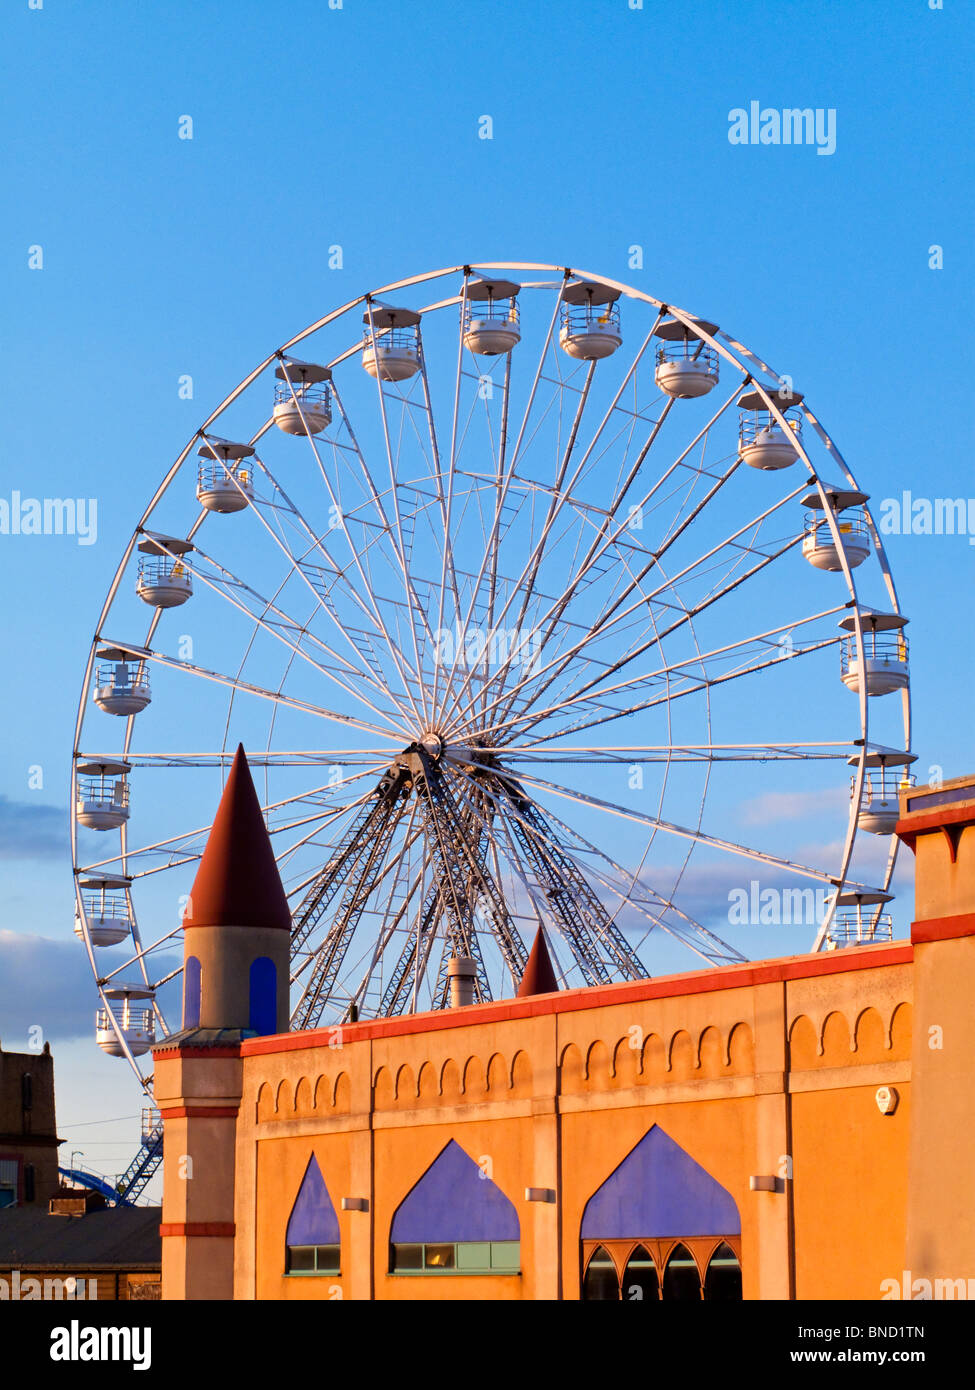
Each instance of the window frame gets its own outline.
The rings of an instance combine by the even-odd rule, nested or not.
[[[341,1277],[341,1243],[325,1242],[313,1245],[285,1245],[285,1277],[333,1277]],[[288,1268],[292,1250],[315,1250],[315,1267],[311,1269],[295,1270]],[[317,1268],[318,1252],[323,1249],[333,1249],[337,1251],[337,1268]]]
[[[0,1152],[0,1161],[16,1164],[17,1168],[15,1183],[12,1188],[9,1182],[4,1182],[3,1189],[7,1191],[13,1190],[14,1195],[13,1201],[5,1205],[12,1207],[19,1207],[23,1205],[24,1199],[24,1158],[22,1154],[18,1153]]]
[[[521,1277],[522,1272],[521,1257],[521,1239],[515,1241],[483,1241],[389,1242],[388,1276],[393,1277],[470,1277],[481,1278],[486,1276],[503,1277]],[[517,1247],[518,1262],[516,1267],[503,1267],[490,1264],[486,1267],[463,1267],[458,1264],[458,1248],[480,1246],[489,1246],[488,1257],[490,1262],[493,1258],[495,1247]],[[422,1263],[420,1268],[396,1268],[396,1250],[399,1245],[420,1246]],[[453,1264],[445,1266],[426,1266],[426,1248],[441,1249],[445,1246],[453,1246]]]

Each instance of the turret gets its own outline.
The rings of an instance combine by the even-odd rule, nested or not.
[[[541,927],[539,927],[517,992],[519,998],[554,992],[559,988],[556,976]]]
[[[183,1029],[243,1030],[258,1035],[288,1031],[291,916],[243,747],[238,746],[184,915],[184,976]]]

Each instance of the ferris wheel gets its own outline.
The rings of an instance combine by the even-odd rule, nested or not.
[[[206,419],[161,480],[128,542],[99,616],[82,684],[73,757],[71,826],[78,932],[98,986],[97,1044],[138,1071],[155,1039],[179,1028],[180,917],[237,744],[245,747],[292,912],[293,1028],[445,1006],[450,959],[469,961],[477,1001],[513,995],[540,927],[563,988],[783,953],[791,934],[728,913],[729,893],[754,888],[794,904],[815,893],[822,909],[798,924],[805,950],[889,937],[898,788],[911,779],[909,669],[904,617],[867,496],[800,391],[714,323],[601,275],[547,264],[484,263],[423,273],[360,296],[325,315],[259,364]]]

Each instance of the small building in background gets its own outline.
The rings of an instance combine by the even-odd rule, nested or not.
[[[49,1045],[45,1043],[42,1051],[35,1053],[5,1052],[0,1045],[0,1212],[7,1207],[36,1207],[43,1211],[58,1188],[58,1146],[62,1141],[56,1136],[53,1061]]]
[[[0,1300],[136,1300],[159,1299],[160,1290],[161,1248],[158,1207],[108,1206],[101,1194],[84,1188],[61,1188],[46,1206],[15,1208],[0,1213]]]
[[[0,1052],[0,1300],[67,1299],[150,1299],[159,1297],[161,1257],[159,1208],[110,1205],[103,1194],[90,1187],[59,1185],[58,1147],[62,1142],[56,1133],[53,1057],[47,1042],[39,1053]]]

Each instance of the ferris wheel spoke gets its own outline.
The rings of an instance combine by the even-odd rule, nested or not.
[[[564,846],[556,843],[539,809],[505,778],[491,774],[475,783],[468,782],[468,792],[476,816],[484,824],[474,798],[482,797],[490,801],[498,814],[507,818],[508,826],[547,901],[552,922],[566,941],[580,970],[589,983],[605,983],[616,968],[632,978],[640,978],[647,972],[586,882],[585,876],[573,859],[566,858]]]
[[[377,683],[368,664],[368,657],[355,642],[350,631],[339,619],[331,593],[332,588],[339,584],[368,622],[379,625],[357,589],[349,583],[343,571],[308,525],[303,516],[260,456],[255,454],[255,462],[285,503],[286,509],[308,543],[305,553],[299,554],[291,547],[283,530],[279,533],[270,523],[259,498],[250,499],[253,511],[275,544],[290,562],[292,574],[299,576],[309,590],[316,603],[332,620],[344,641],[350,646],[361,664],[356,667],[334,652],[335,658],[355,676],[392,698],[403,718],[406,712],[386,686]],[[308,435],[334,507],[341,513],[313,438]],[[313,565],[307,558],[312,553],[318,554],[325,562],[323,566]],[[302,404],[294,392],[294,386],[288,377],[289,388],[300,413]],[[280,586],[278,592],[285,587],[289,575]]]
[[[114,963],[111,969],[99,976],[98,983],[103,986],[120,977],[124,978],[126,973],[135,965],[141,965],[149,960],[150,956],[182,933],[182,925],[180,924],[162,937],[148,945],[138,942],[139,949],[120,964]],[[162,982],[152,981],[146,976],[146,983],[156,987]],[[164,978],[168,980],[180,971],[176,970]]]
[[[595,374],[596,362],[592,360],[587,369],[584,384],[580,391],[567,441],[562,449],[554,481],[549,492],[548,512],[540,534],[524,567],[516,580],[498,615],[498,622],[503,621],[516,595],[522,594],[520,611],[514,625],[517,632],[521,629],[532,599],[548,536],[565,503],[563,484],[572,456]],[[580,474],[578,468],[573,478],[573,484]]]
[[[398,742],[400,735],[396,732],[388,731],[354,718],[281,692],[276,692],[241,678],[209,669],[187,659],[168,657],[160,652],[121,640],[104,638],[105,642],[132,654],[136,658],[232,688],[236,692],[244,693],[299,712],[310,714],[329,721],[341,723]],[[289,644],[296,655],[301,655],[299,649]]]
[[[627,587],[624,595],[619,596],[606,616],[611,617],[613,613],[625,599],[625,594],[631,593],[654,566],[659,566],[660,560],[669,548],[703,511],[720,489],[737,471],[740,462],[736,459],[700,502],[658,549]],[[592,558],[572,580],[562,603],[550,616],[542,620],[550,623],[542,641],[543,648],[576,590],[579,582],[601,559],[608,548],[608,542],[591,553]],[[551,676],[533,695],[536,699],[557,680],[568,664],[564,658],[555,663],[555,668]],[[505,712],[511,708],[517,695],[524,686],[522,681],[513,691]],[[621,533],[621,527],[612,540],[617,540]]]
[[[415,716],[419,718],[413,687],[418,685],[418,673],[420,669],[419,649],[416,640],[412,594],[409,605],[410,620],[413,627],[416,664],[411,672],[403,661],[398,643],[392,639],[375,596],[374,587],[363,567],[361,549],[350,534],[346,511],[329,477],[313,435],[309,433],[308,438],[321,475],[327,489],[333,513],[345,538],[364,593],[368,598],[368,611],[372,622],[385,642]],[[395,476],[391,465],[391,495],[396,514],[398,546],[380,495],[359,445],[357,437],[341,396],[333,381],[331,391],[358,462],[362,477],[367,484],[370,503],[378,516],[382,534],[390,536],[394,556],[409,588],[402,523],[399,511]],[[380,380],[380,395],[383,411],[384,430],[386,426],[384,397]],[[365,606],[362,596],[357,594],[357,601],[361,608]],[[294,397],[294,385],[289,380],[289,387]],[[386,431],[387,450],[389,446],[388,429]],[[375,351],[375,337],[373,332],[373,347]]]
[[[576,733],[665,705],[669,706],[689,696],[697,695],[746,676],[759,673],[783,662],[811,654],[834,645],[841,639],[831,637],[801,648],[795,648],[788,656],[780,654],[721,675],[699,678],[692,684],[686,684],[676,689],[668,687],[665,692],[652,699],[631,704],[622,709],[604,703],[595,696],[588,696],[578,702],[587,712],[575,721],[537,739],[538,743]],[[520,730],[525,733],[540,721],[533,719]],[[681,665],[693,665],[696,658],[691,658]]]
[[[747,958],[677,906],[674,902],[643,882],[637,872],[627,871],[608,855],[549,810],[546,817],[570,840],[577,840],[587,853],[605,862],[627,886],[625,894],[614,880],[588,860],[585,869],[605,887],[621,900],[621,906],[632,906],[651,922],[651,928],[658,927],[689,947],[710,964],[744,962]],[[634,949],[638,956],[649,933],[645,933]],[[650,901],[646,902],[637,896],[637,889],[650,895]],[[663,913],[673,914],[680,922],[665,921]],[[574,854],[570,844],[565,844],[566,853]]]
[[[463,368],[463,328],[468,300],[469,271],[465,268],[463,284],[451,423],[450,447],[447,480],[445,485],[424,352],[420,355],[420,371],[437,483],[437,495],[441,510],[442,540],[441,570],[439,582],[437,630],[443,630],[446,598],[449,587],[455,614],[459,616],[462,607],[454,564],[452,532],[455,472],[457,460],[457,436]],[[436,723],[438,704],[438,688],[440,671],[439,665],[435,668],[431,707],[432,717]]]
[[[842,634],[814,641],[804,646],[790,644],[785,652],[781,641],[775,644],[771,639],[792,633],[798,628],[845,611],[845,604],[802,618],[798,618],[759,633],[752,634],[704,653],[697,653],[678,662],[661,666],[606,687],[602,683],[629,662],[621,662],[556,705],[532,712],[533,722],[555,717],[580,704],[604,700],[613,695],[630,694],[648,685],[656,685],[679,672],[698,682],[694,689],[721,683],[728,679],[763,669],[778,662],[838,644],[842,639]],[[730,655],[742,648],[750,648],[756,645],[777,649],[777,655],[756,665],[716,677],[691,675],[686,670],[691,667],[703,667],[706,662]],[[668,689],[667,697],[672,698],[675,693]],[[631,713],[630,709],[618,713]]]
[[[596,621],[590,633],[582,637],[565,653],[552,659],[547,666],[526,676],[509,694],[520,693],[532,681],[537,681],[549,672],[553,673],[547,686],[564,671],[574,657],[598,636],[603,638],[627,618],[644,611],[656,601],[663,603],[662,595],[676,592],[676,584],[699,568],[706,561],[730,545],[762,556],[755,565],[723,588],[711,594],[691,609],[682,604],[683,615],[669,628],[634,646],[617,665],[621,668],[661,642],[665,637],[786,553],[801,541],[801,536],[796,536],[770,554],[739,544],[741,538],[804,490],[798,487],[786,497],[775,503],[692,562],[649,594],[643,594],[630,606],[620,611],[618,602],[614,604],[615,614],[604,612]],[[502,697],[496,697],[484,712],[486,717],[502,704]],[[594,688],[602,677],[598,677],[582,687],[580,694]],[[506,727],[502,721],[492,727],[496,729]],[[531,698],[536,699],[540,692],[535,690]]]
[[[406,556],[403,519],[400,506],[396,463],[393,452],[386,401],[387,394],[383,386],[382,374],[377,371],[376,381],[384,442],[389,474],[390,495],[395,526],[394,550],[398,558],[407,600],[407,610],[415,663],[414,669],[418,674],[422,669],[417,617],[421,618],[421,626],[426,624],[426,617],[412,581]],[[379,353],[371,297],[367,302],[368,333],[374,358],[378,363]],[[424,723],[430,717],[425,702],[422,715],[418,707],[415,711],[417,719]],[[407,398],[401,394],[398,398],[402,409],[406,408]],[[423,354],[420,350],[421,364]]]
[[[603,561],[610,548],[619,545],[625,532],[632,534],[629,517],[609,536],[596,535],[580,568],[570,576],[566,590],[541,619],[539,625],[552,624],[543,637],[542,646],[548,641],[556,623],[578,590],[579,586]],[[734,402],[741,391],[738,386],[635,506],[638,513],[683,463],[695,446],[706,438],[710,430]],[[664,407],[623,486],[612,500],[603,525],[603,531],[619,511],[674,402],[669,400]],[[649,557],[645,566],[595,624],[595,631],[599,631],[629,594],[637,591],[642,580],[675,541],[685,528],[679,530]],[[737,457],[732,466],[714,485],[693,515],[697,516],[737,469]],[[556,659],[553,680],[574,655],[574,651]],[[498,674],[502,677],[507,673],[503,671]]]
[[[408,915],[411,902],[422,887],[426,870],[426,858],[422,856],[419,869],[411,864],[408,851],[416,839],[422,836],[422,828],[416,827],[418,803],[414,798],[411,804],[405,835],[405,843],[395,862],[395,875],[377,931],[375,943],[365,972],[356,989],[352,991],[352,999],[358,1006],[364,1001],[382,961],[384,952],[388,949],[397,931]],[[389,1014],[390,1009],[380,1008],[381,1014]],[[407,947],[412,938],[407,935]]]
[[[283,882],[286,877],[286,870],[292,858],[301,850],[312,844],[316,849],[325,847],[322,843],[323,832],[355,810],[375,793],[372,789],[355,801],[335,808],[323,815],[317,815],[284,828],[281,833],[296,829],[304,831],[297,839],[277,852],[276,858]],[[305,891],[316,878],[321,870],[317,870],[286,891],[286,897],[290,899]],[[356,776],[369,777],[369,771]],[[354,779],[349,779],[344,785],[348,785]],[[305,829],[308,824],[312,827],[309,831]],[[376,770],[371,768],[373,778]]]
[[[370,897],[382,877],[382,867],[398,824],[404,813],[403,805],[396,806],[386,801],[370,842],[355,869],[357,876],[348,880],[342,897],[325,938],[315,955],[312,972],[292,1017],[292,1026],[299,1030],[316,1027],[329,1001],[344,960]]]
[[[377,837],[358,837],[357,844],[366,854],[351,859],[346,855],[343,864],[338,864],[339,854],[333,854],[325,870],[298,886],[289,897],[304,889],[302,905],[294,911],[295,925],[292,938],[292,952],[306,949],[305,960],[293,970],[292,981],[297,982],[309,967],[316,963],[336,932],[341,907],[337,910],[322,942],[308,948],[305,944],[323,919],[328,905],[344,885],[338,878],[341,869],[351,863],[358,869],[363,862],[369,868],[368,861],[376,849]],[[357,915],[365,910],[369,896],[374,894],[392,873],[394,881],[385,911],[390,912],[397,881],[410,850],[422,838],[422,827],[415,825],[416,811],[415,803],[411,803],[408,814],[402,807],[394,808],[387,802],[378,807],[369,828],[385,841],[383,861],[390,850],[395,833],[405,818],[406,826],[402,845],[395,858],[389,858],[380,869],[380,859],[372,866],[371,885],[359,903],[352,903]],[[338,850],[343,849],[348,840],[347,834]],[[394,818],[391,824],[384,825],[392,814]],[[323,998],[322,1008],[326,1007],[329,999]]]
[[[827,872],[759,850],[720,838],[621,806],[594,796],[564,787],[550,780],[543,780],[525,773],[519,773],[519,779],[540,791],[604,811],[621,818],[650,826],[679,837],[693,840],[701,844],[823,882],[835,887],[837,880]]]
[[[712,594],[691,609],[684,608],[681,616],[662,631],[655,629],[653,639],[640,643],[639,648],[627,656],[627,662],[654,646],[660,647],[665,638],[685,626],[692,624],[693,619],[793,548],[801,538],[797,537],[772,554],[767,556],[722,589]],[[527,707],[524,713],[504,722],[489,727],[493,733],[520,725],[520,733],[525,733],[540,722],[541,717]],[[601,674],[575,692],[576,697],[581,698],[596,686],[602,678]],[[661,702],[653,701],[646,704],[634,706],[628,713],[634,713]],[[587,722],[572,727],[579,729],[592,726]],[[608,715],[610,719],[618,717],[621,712],[617,711]],[[563,729],[550,736],[557,737],[569,730]],[[606,722],[601,717],[596,723]]]
[[[345,673],[348,663],[323,642],[308,631],[307,625],[299,622],[237,577],[197,546],[197,552],[218,574],[209,577],[199,566],[188,564],[183,556],[185,567],[228,603],[350,695],[359,703],[365,703],[401,737],[406,733],[405,728],[396,723],[396,714],[385,711],[376,706],[359,690],[348,684]],[[375,725],[332,711],[327,717],[382,736],[390,736],[386,731]],[[333,662],[339,661],[339,667],[318,660],[299,644],[305,637]],[[257,601],[262,611],[258,612],[234,595],[233,588]],[[279,621],[269,621],[268,613],[273,613]],[[381,688],[386,695],[389,689]]]
[[[226,750],[201,751],[152,753],[145,751],[129,754],[127,758],[130,768],[157,768],[192,767],[196,768],[219,767],[226,769],[232,764],[235,755]],[[296,750],[265,750],[248,754],[248,765],[252,768],[293,767],[321,767],[322,753],[318,751]],[[367,770],[381,770],[389,758],[388,750],[374,749],[341,750],[342,764],[364,762]]]
[[[701,744],[624,746],[560,745],[548,748],[539,743],[522,747],[510,744],[504,746],[504,764],[522,761],[565,764],[634,764],[755,761],[762,764],[773,761],[845,761],[858,744],[855,740],[798,740],[781,743]],[[813,749],[820,750],[835,749],[839,751],[804,751]]]
[[[125,873],[132,878],[146,877],[199,859],[203,850],[190,850],[188,846],[205,838],[211,829],[211,825],[203,825],[141,846],[137,849],[126,848],[121,853],[82,865],[79,872],[87,873],[119,863],[124,854],[126,861],[137,860],[153,854],[182,855],[178,861],[157,865],[147,870],[132,869],[126,864]],[[262,812],[267,823],[273,811],[310,801],[317,796],[330,793],[337,784],[327,783],[279,800],[262,804]],[[314,820],[320,821],[335,814],[335,808],[327,808],[299,821],[278,825],[268,825],[268,835],[278,835]],[[344,785],[350,785],[361,778],[375,775],[376,769],[366,768],[344,780]]]

